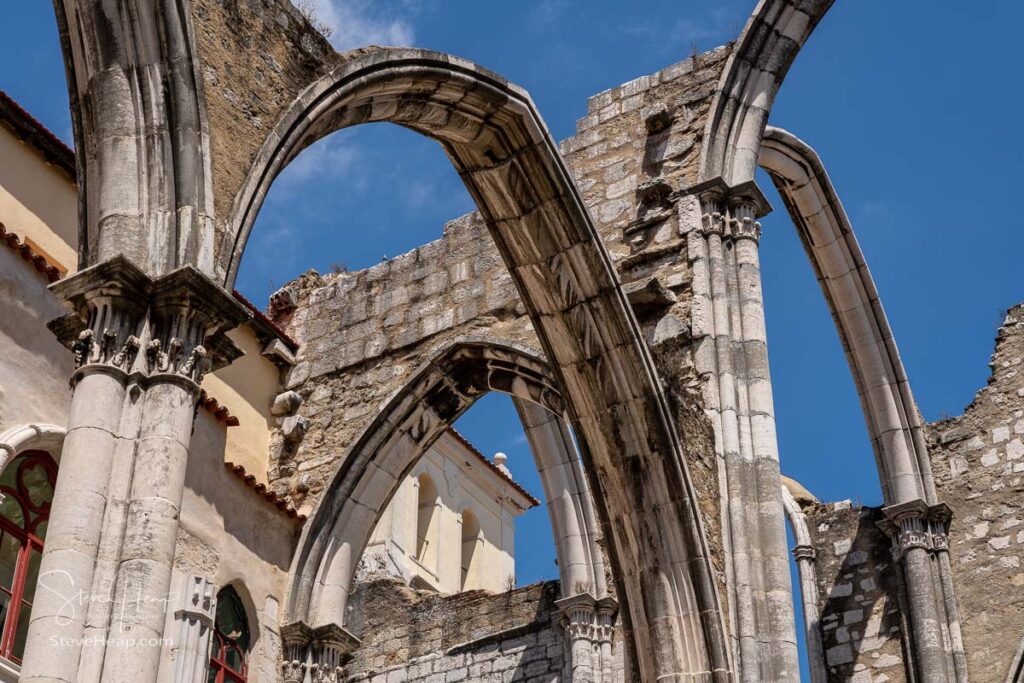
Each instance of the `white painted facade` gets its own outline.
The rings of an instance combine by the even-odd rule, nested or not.
[[[492,464],[456,432],[450,430],[441,436],[406,478],[384,512],[363,555],[363,571],[386,571],[401,577],[412,586],[448,594],[477,589],[496,592],[506,589],[515,576],[515,518],[539,503],[511,480],[500,453]]]

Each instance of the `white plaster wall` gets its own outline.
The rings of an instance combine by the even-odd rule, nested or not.
[[[69,272],[75,272],[77,263],[77,240],[78,220],[77,187],[62,171],[50,165],[29,145],[20,141],[5,128],[0,127],[0,193],[0,220],[12,231],[24,238],[29,238],[62,267]]]
[[[263,346],[251,327],[243,326],[228,333],[228,337],[244,351],[245,355],[230,365],[204,378],[202,387],[222,405],[226,406],[239,421],[239,425],[228,430],[227,441],[227,459],[245,468],[246,472],[256,477],[260,482],[268,483],[267,477],[271,419],[270,408],[280,388],[280,377],[278,368],[261,355]]]
[[[4,244],[0,243],[0,347],[3,351],[3,359],[0,363],[0,432],[17,425],[38,422],[65,425],[70,397],[68,382],[74,368],[72,354],[59,344],[45,323],[66,313],[47,289],[46,277]]]
[[[470,579],[466,589],[478,588],[492,592],[506,591],[508,578],[515,576],[514,546],[514,519],[530,505],[508,482],[487,467],[451,433],[443,435],[424,456],[401,485],[382,515],[364,554],[366,567],[376,569],[382,560],[388,570],[408,581],[415,579],[442,593],[458,593],[462,588],[462,537],[461,512],[469,507],[476,514],[484,540],[477,550],[480,555],[476,563],[479,573]],[[424,473],[430,476],[437,488],[440,505],[436,541],[438,557],[435,573],[422,566],[415,558],[418,505],[417,478]]]
[[[288,570],[300,528],[298,523],[267,502],[224,466],[226,432],[231,431],[205,411],[199,411],[190,450],[175,561],[176,582],[185,574],[197,574],[209,577],[219,589],[227,585],[233,585],[246,603],[254,642],[250,658],[250,682],[271,683],[276,681],[276,663],[280,649],[278,608],[284,604],[288,583]],[[165,652],[165,668],[173,653]]]

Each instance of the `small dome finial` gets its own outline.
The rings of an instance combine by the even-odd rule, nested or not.
[[[494,456],[493,460],[496,467],[500,470],[507,476],[511,478],[511,474],[506,465],[509,456],[502,452],[497,452]]]

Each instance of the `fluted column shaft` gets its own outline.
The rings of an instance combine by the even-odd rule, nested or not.
[[[737,674],[742,681],[797,681],[798,668],[788,554],[780,490],[779,462],[767,352],[758,248],[760,227],[755,218],[767,211],[766,204],[753,182],[731,188],[718,179],[692,189],[700,204],[701,226],[689,234],[688,247],[694,270],[694,330],[697,369],[704,381],[720,459],[719,477],[723,510],[723,530]],[[709,353],[709,336],[714,353]]]
[[[241,354],[222,334],[248,318],[249,312],[230,295],[190,266],[153,280],[122,256],[86,269],[52,287],[73,312],[50,324],[59,339],[71,346],[76,358],[71,415],[55,492],[40,581],[22,672],[22,680],[121,683],[155,680],[162,656],[173,560],[194,414],[201,378],[214,362],[228,362]]]

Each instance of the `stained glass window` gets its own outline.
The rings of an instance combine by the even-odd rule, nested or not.
[[[250,646],[250,635],[247,617],[241,600],[236,591],[230,586],[221,590],[218,595],[208,683],[244,683],[247,679],[247,658]]]
[[[3,497],[0,507],[0,618],[4,626],[0,640],[0,655],[19,664],[24,650],[31,610],[35,594],[44,539],[57,473],[56,463],[47,452],[29,451],[19,455],[7,465],[0,476],[0,493]]]

